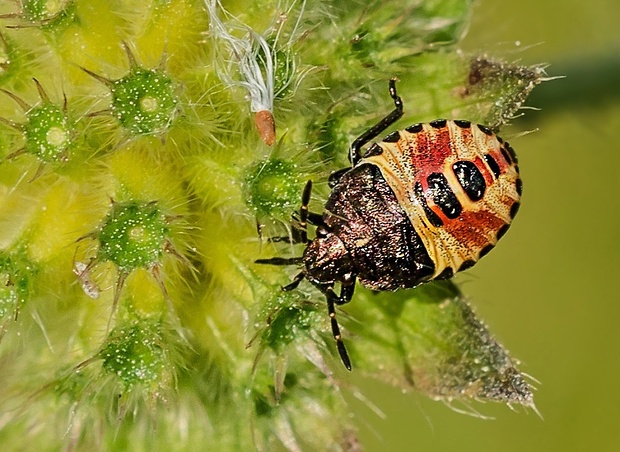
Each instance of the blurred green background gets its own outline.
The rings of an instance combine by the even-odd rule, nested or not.
[[[475,308],[501,342],[523,363],[520,369],[538,379],[535,401],[543,419],[520,408],[513,412],[505,406],[475,403],[471,407],[494,420],[485,420],[457,413],[444,404],[356,378],[365,396],[380,407],[386,416],[380,419],[365,403],[351,399],[367,450],[471,451],[620,451],[620,301],[618,283],[620,275],[620,145],[616,135],[620,129],[620,3],[616,0],[577,1],[537,0],[504,1],[481,0],[474,10],[473,24],[461,48],[467,52],[486,53],[529,64],[549,62],[548,75],[567,77],[540,85],[527,104],[542,111],[529,111],[501,133],[517,149],[525,189],[521,212],[499,248],[458,280]],[[518,133],[530,130],[536,132],[520,137]]]

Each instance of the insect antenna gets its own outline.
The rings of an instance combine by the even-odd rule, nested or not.
[[[274,265],[281,266],[294,265],[298,265],[303,263],[303,257],[298,257],[288,258],[276,257],[265,259],[259,259],[255,260],[255,263],[260,264]]]

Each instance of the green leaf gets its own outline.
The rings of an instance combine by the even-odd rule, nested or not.
[[[457,287],[451,281],[431,282],[416,289],[377,296],[367,293],[357,296],[356,305],[349,310],[355,320],[346,323],[350,329],[351,343],[359,369],[368,375],[406,390],[415,390],[425,393],[433,398],[448,401],[469,399],[519,404],[534,408],[533,395],[527,381],[517,368],[518,364],[493,337],[486,326],[480,321]]]

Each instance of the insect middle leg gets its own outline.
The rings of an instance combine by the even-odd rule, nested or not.
[[[382,132],[403,116],[403,104],[402,100],[398,95],[396,89],[396,79],[392,78],[389,82],[389,92],[394,102],[395,108],[394,110],[357,138],[352,144],[350,148],[349,157],[352,166],[355,166],[361,158],[361,148],[371,140],[377,137]]]

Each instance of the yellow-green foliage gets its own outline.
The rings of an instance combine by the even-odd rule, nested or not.
[[[27,0],[0,3],[3,28],[0,32],[0,155],[5,157],[0,165],[0,407],[0,442],[5,449],[72,449],[156,450],[348,449],[356,433],[341,393],[350,384],[335,351],[323,297],[307,284],[287,293],[280,291],[297,269],[254,265],[254,259],[275,255],[299,256],[304,248],[266,239],[290,234],[290,217],[298,207],[304,182],[312,178],[316,188],[310,209],[319,213],[328,194],[327,175],[347,165],[347,145],[392,108],[386,83],[395,76],[407,110],[402,124],[456,116],[501,126],[544,75],[539,68],[517,68],[480,57],[466,58],[454,50],[467,25],[471,0],[385,2],[236,0],[223,2],[190,0]],[[473,314],[454,284],[446,281],[392,294],[373,295],[359,287],[352,304],[338,312],[355,371],[443,400],[478,399],[533,405],[531,392],[512,361]],[[276,143],[269,147],[265,129],[255,126],[255,114],[262,110],[275,120]]]

